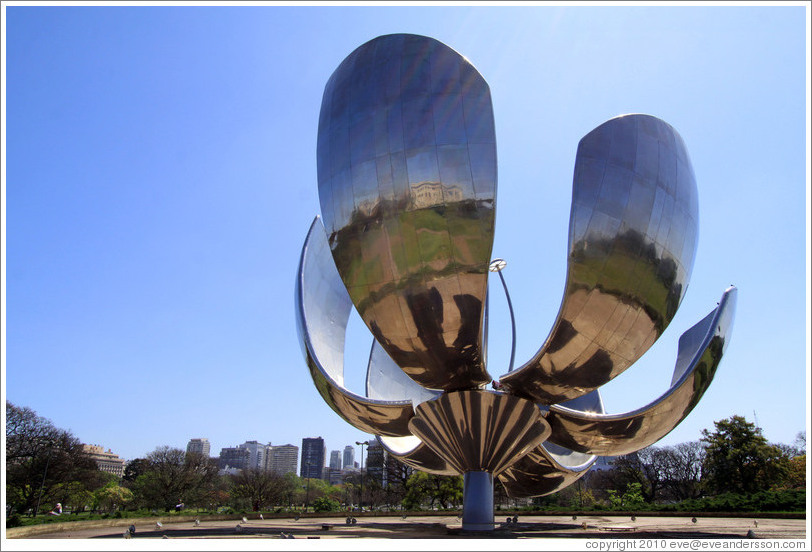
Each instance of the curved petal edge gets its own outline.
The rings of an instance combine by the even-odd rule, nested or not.
[[[523,498],[548,495],[558,491],[570,485],[588,473],[598,457],[593,455],[588,455],[565,449],[548,442],[541,444],[530,453],[523,457],[498,476],[509,497],[516,498]]]
[[[664,394],[644,407],[622,414],[603,414],[583,412],[558,405],[551,406],[547,419],[553,429],[549,441],[579,452],[611,456],[627,454],[651,445],[675,428],[694,408],[710,385],[730,339],[735,311],[737,290],[732,285],[723,294],[718,306],[699,322],[683,334],[679,340],[678,355],[671,386]]]
[[[321,220],[316,216],[302,249],[295,290],[297,328],[305,359],[315,386],[327,404],[348,423],[361,430],[372,434],[396,436],[412,435],[408,429],[408,422],[415,415],[411,401],[385,401],[368,399],[355,394],[346,389],[343,384],[344,343],[351,305],[351,301],[335,267]]]

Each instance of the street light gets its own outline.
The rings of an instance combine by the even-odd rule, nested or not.
[[[368,448],[368,442],[360,442],[356,441],[356,445],[361,445],[361,457],[360,472],[361,476],[360,491],[359,501],[360,511],[363,512],[363,481],[364,477],[363,464],[363,455],[364,451],[363,447],[366,445]]]
[[[516,338],[516,332],[514,314],[511,301],[502,271],[506,265],[506,261],[500,258],[497,258],[492,261],[489,266],[489,271],[498,273],[506,295],[511,320],[512,334],[512,343],[510,360],[509,365],[509,372],[513,370],[515,352]]]
[[[310,471],[310,467],[312,466],[312,462],[308,461],[305,463],[306,469],[306,475],[309,477],[306,477],[306,489],[305,508],[305,512],[309,511],[308,510],[309,491]]]

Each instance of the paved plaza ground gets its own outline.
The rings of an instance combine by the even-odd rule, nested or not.
[[[517,523],[506,523],[506,517],[497,517],[495,531],[487,533],[474,533],[463,531],[458,516],[360,517],[355,524],[346,524],[346,517],[324,517],[260,519],[253,514],[244,520],[235,520],[167,522],[158,527],[154,520],[124,520],[62,524],[58,527],[40,526],[35,532],[29,528],[8,529],[8,539],[123,539],[130,524],[136,526],[132,539],[198,539],[202,538],[255,539],[335,539],[358,538],[397,539],[453,539],[478,538],[522,539],[533,538],[623,539],[806,539],[806,519],[784,519],[749,517],[696,517],[696,522],[690,517],[636,516],[591,515],[585,516],[551,516],[535,515],[519,516]]]

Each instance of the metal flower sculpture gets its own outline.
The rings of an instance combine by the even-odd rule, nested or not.
[[[615,456],[641,449],[661,439],[688,415],[710,384],[729,339],[737,290],[727,288],[715,309],[681,336],[671,387],[653,402],[625,414],[605,414],[598,388],[627,369],[658,339],[674,316],[687,288],[697,244],[698,211],[695,178],[682,138],[669,124],[648,115],[624,115],[605,122],[580,140],[575,161],[566,284],[560,312],[548,337],[533,358],[494,381],[487,369],[484,337],[487,321],[485,302],[494,229],[497,169],[494,121],[488,84],[465,58],[433,38],[399,34],[379,37],[359,47],[342,62],[325,87],[320,115],[317,152],[319,194],[322,216],[313,222],[303,248],[296,284],[297,323],[306,361],[319,393],[336,413],[356,428],[375,435],[390,454],[414,468],[436,474],[464,474],[463,529],[493,529],[493,484],[496,477],[512,497],[538,496],[558,491],[584,475],[599,455]],[[365,397],[345,389],[343,375],[344,337],[352,305],[374,336],[367,372]]]

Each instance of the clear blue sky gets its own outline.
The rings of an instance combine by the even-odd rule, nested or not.
[[[643,112],[662,118],[680,131],[691,155],[699,189],[700,228],[698,252],[686,298],[667,332],[639,363],[605,387],[606,410],[621,413],[646,404],[668,389],[680,334],[708,313],[731,282],[740,292],[731,344],[711,387],[698,407],[661,445],[694,440],[716,420],[738,414],[757,421],[770,441],[790,443],[806,427],[808,376],[808,176],[807,5],[787,7],[471,7],[277,7],[6,7],[4,216],[4,395],[14,404],[30,407],[87,443],[99,444],[130,460],[165,445],[184,448],[190,437],[208,437],[214,453],[247,440],[300,445],[302,437],[323,436],[330,451],[366,438],[324,405],[306,370],[294,327],[294,279],[302,241],[319,206],[316,181],[316,134],[322,91],[331,73],[354,48],[379,35],[402,32],[432,36],[467,56],[490,84],[496,123],[499,183],[494,255],[509,261],[505,273],[518,319],[517,366],[532,356],[547,336],[558,310],[564,283],[573,166],[578,139],[606,120],[622,113]],[[505,374],[510,350],[510,324],[503,296],[492,299],[489,356],[491,375]],[[356,319],[348,336],[347,383],[361,394],[370,339]]]

